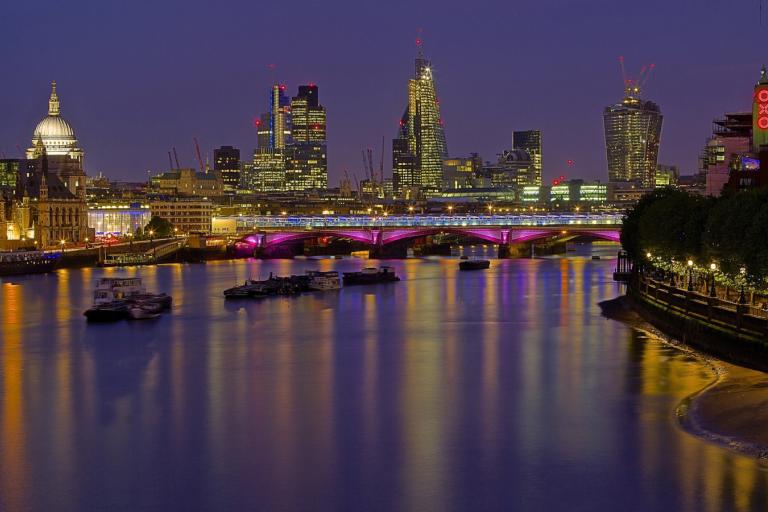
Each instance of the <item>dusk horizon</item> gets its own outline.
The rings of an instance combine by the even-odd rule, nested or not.
[[[756,43],[764,32],[756,2],[698,7],[692,1],[677,5],[653,1],[636,11],[607,2],[538,2],[458,8],[430,1],[411,8],[406,2],[369,10],[355,4],[339,2],[321,8],[300,2],[266,20],[259,15],[265,8],[238,1],[219,9],[191,3],[158,6],[146,17],[143,4],[132,4],[117,12],[94,1],[63,7],[47,0],[33,5],[9,5],[1,37],[5,61],[17,79],[7,82],[0,107],[5,122],[0,128],[0,152],[13,159],[30,146],[33,127],[45,115],[51,80],[57,80],[63,115],[71,122],[86,153],[85,169],[92,176],[102,172],[111,179],[145,181],[148,174],[168,169],[168,151],[176,147],[182,167],[198,167],[192,139],[197,137],[208,160],[219,145],[238,146],[245,161],[256,146],[255,118],[268,107],[269,86],[275,82],[285,83],[291,96],[300,84],[316,83],[327,111],[329,186],[337,186],[345,170],[362,177],[360,150],[371,147],[378,162],[384,137],[385,174],[391,176],[391,144],[407,100],[407,80],[412,77],[417,37],[422,38],[424,55],[432,61],[450,157],[477,152],[487,161],[511,146],[512,130],[542,130],[545,184],[558,176],[607,181],[602,109],[623,98],[618,56],[625,57],[628,72],[636,76],[642,65],[656,64],[643,97],[658,104],[665,119],[658,163],[679,166],[682,175],[698,172],[698,157],[711,130],[711,121],[727,112],[750,110],[751,90],[766,59]],[[716,37],[726,17],[746,19],[741,37]],[[34,19],[34,38],[24,37],[30,19]],[[61,40],[63,27],[76,27]]]

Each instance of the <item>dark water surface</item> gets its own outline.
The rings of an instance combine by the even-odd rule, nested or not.
[[[304,272],[308,268],[355,270],[361,261],[244,261],[120,270],[63,270],[51,275],[16,278],[0,284],[0,511],[132,511],[349,510],[372,511],[536,510],[709,511],[768,510],[768,475],[760,464],[694,438],[677,427],[673,410],[680,400],[709,383],[712,373],[696,361],[600,315],[597,303],[620,292],[609,276],[614,262],[577,258],[494,261],[491,271],[459,273],[456,260],[412,260],[391,262],[405,280],[391,285],[346,288],[338,292],[232,303],[223,301],[221,290],[248,277]],[[138,274],[151,290],[171,292],[176,303],[172,313],[154,321],[87,326],[82,316],[97,276]]]

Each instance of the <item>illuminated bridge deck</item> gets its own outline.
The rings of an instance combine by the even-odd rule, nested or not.
[[[621,225],[623,214],[605,213],[603,214],[550,214],[528,215],[521,214],[507,215],[399,215],[377,216],[335,215],[309,216],[270,216],[266,215],[254,216],[217,217],[221,219],[236,219],[238,232],[280,229],[294,230],[299,229],[372,228],[399,228],[410,227],[414,228],[463,227],[542,227],[589,226],[616,227]]]

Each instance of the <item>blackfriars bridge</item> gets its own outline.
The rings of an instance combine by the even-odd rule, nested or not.
[[[283,245],[313,238],[332,237],[356,241],[368,245],[374,253],[383,254],[388,246],[406,240],[443,233],[451,233],[473,238],[499,246],[500,258],[509,253],[509,246],[565,235],[571,238],[581,236],[610,241],[618,242],[623,215],[617,213],[551,214],[465,215],[391,215],[373,216],[351,215],[291,216],[248,216],[224,217],[224,219],[235,219],[238,233],[242,234],[239,243],[258,252]]]

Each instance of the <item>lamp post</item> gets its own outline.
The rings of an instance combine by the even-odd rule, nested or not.
[[[687,290],[690,292],[694,291],[693,290],[692,269],[694,262],[690,259],[687,261],[689,278],[688,281],[688,285]]]
[[[66,240],[62,239],[60,242],[61,246],[61,251],[63,255],[65,247],[66,241]]]
[[[744,289],[745,282],[746,278],[745,276],[746,272],[746,268],[741,266],[740,270],[741,282],[741,286],[739,300],[739,304],[746,304],[747,302]]]
[[[715,297],[717,296],[716,292],[715,273],[716,269],[717,271],[717,266],[714,262],[710,264],[711,276],[711,281],[709,297]]]

